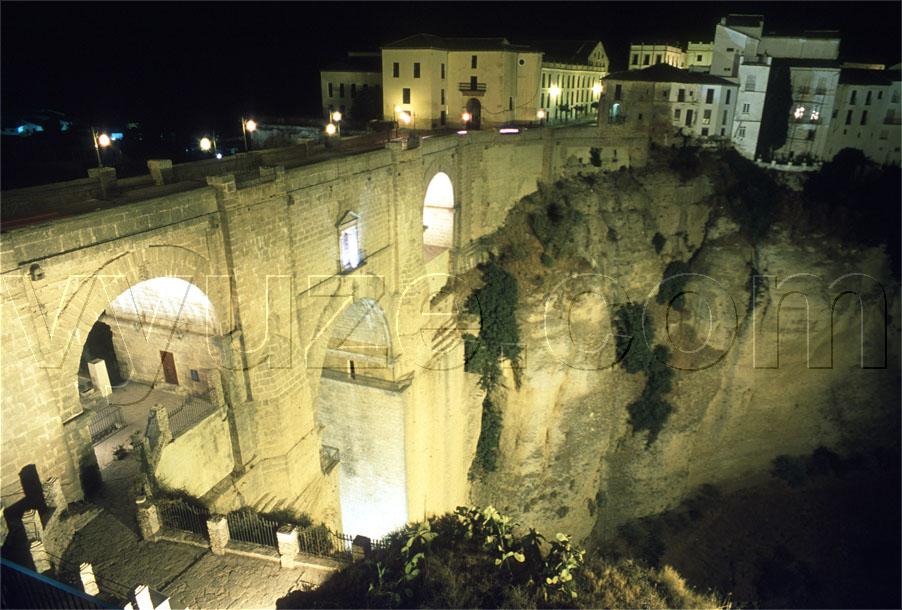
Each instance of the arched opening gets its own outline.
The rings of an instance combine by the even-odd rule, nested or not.
[[[212,304],[204,292],[188,281],[174,277],[158,277],[137,283],[110,301],[91,329],[84,343],[78,374],[79,395],[84,409],[90,413],[90,432],[96,458],[106,487],[117,487],[104,493],[132,493],[128,486],[138,474],[138,459],[128,459],[133,440],[142,438],[147,428],[150,409],[158,404],[166,407],[173,433],[187,429],[202,415],[209,414],[204,405],[212,405],[209,395],[212,372],[220,366],[218,337],[220,333]]]
[[[407,522],[407,506],[403,400],[394,372],[390,333],[383,309],[373,299],[359,299],[352,304],[333,322],[321,373],[316,413],[317,423],[322,426],[323,452],[323,468],[328,474],[337,463],[343,532],[353,535],[361,534],[378,539]]]
[[[471,118],[467,125],[467,129],[480,129],[481,125],[481,104],[479,100],[475,98],[470,98],[467,103],[466,109]]]
[[[438,172],[430,181],[426,191],[423,207],[423,236],[424,262],[428,262],[452,246],[453,242],[454,220],[454,196],[453,187],[450,177],[443,172]]]

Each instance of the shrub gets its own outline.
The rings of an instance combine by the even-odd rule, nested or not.
[[[672,369],[665,364],[669,356],[669,351],[665,346],[657,345],[652,353],[647,368],[647,377],[646,385],[638,399],[627,406],[629,421],[634,433],[648,431],[646,447],[650,446],[656,439],[673,410],[673,406],[662,397],[672,389]]]
[[[701,174],[701,165],[699,156],[697,150],[688,146],[684,146],[678,149],[676,153],[670,161],[669,167],[678,174],[681,182],[685,182],[698,176]]]
[[[660,254],[666,242],[666,238],[659,232],[656,232],[652,240],[652,244],[657,254]]]
[[[774,476],[783,480],[791,487],[796,488],[804,484],[807,476],[807,470],[804,458],[799,456],[779,455],[773,461],[773,467],[771,472]]]
[[[492,401],[487,397],[483,399],[480,435],[478,441],[472,469],[471,476],[475,476],[478,471],[491,472],[496,470],[502,422],[501,414]]]
[[[557,258],[571,254],[574,250],[574,228],[582,223],[584,218],[583,214],[575,210],[565,202],[552,201],[542,208],[530,214],[528,218],[530,228],[535,236],[542,244],[545,251],[551,256]]]
[[[688,263],[681,261],[672,261],[665,269],[656,299],[657,303],[672,305],[675,310],[679,311],[683,309],[684,301],[682,294],[690,278],[690,268]]]
[[[651,320],[643,306],[637,303],[627,303],[616,310],[614,318],[615,340],[618,360],[623,368],[629,373],[635,373],[647,369],[651,356],[651,352],[647,338],[655,336]]]
[[[552,267],[554,264],[554,258],[546,253],[543,252],[540,257],[541,263],[546,267]]]
[[[601,148],[590,148],[590,154],[591,164],[596,167],[601,167],[602,163],[601,156]]]

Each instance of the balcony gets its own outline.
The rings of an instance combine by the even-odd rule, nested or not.
[[[486,83],[459,82],[459,91],[465,95],[476,96],[481,96],[485,94],[486,88]]]

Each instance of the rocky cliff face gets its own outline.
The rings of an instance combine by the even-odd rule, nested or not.
[[[701,174],[684,182],[663,163],[643,170],[570,178],[521,201],[492,241],[520,285],[519,318],[524,355],[520,387],[509,369],[495,399],[504,414],[498,470],[472,483],[472,502],[493,505],[543,529],[570,532],[577,538],[610,536],[622,522],[672,507],[703,483],[728,487],[745,485],[766,474],[775,455],[808,453],[822,444],[842,453],[864,446],[897,443],[899,427],[899,293],[883,248],[856,248],[813,236],[800,239],[798,230],[777,223],[755,247],[742,237],[738,227],[723,211],[727,191],[713,160]],[[618,364],[612,321],[618,306],[629,301],[645,304],[655,331],[632,339],[669,347],[668,365],[674,370],[672,389],[665,397],[674,409],[651,445],[646,432],[633,432],[626,407],[644,391],[646,373],[628,373]],[[551,202],[556,201],[584,215],[567,233],[571,255],[539,262],[543,247],[530,231],[528,215]],[[666,267],[673,261],[687,261],[691,269],[681,310],[655,299]]]

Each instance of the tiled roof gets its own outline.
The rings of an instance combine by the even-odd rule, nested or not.
[[[532,40],[523,42],[525,45],[542,51],[544,55],[543,59],[547,62],[584,65],[588,63],[590,54],[601,41],[595,40]]]
[[[620,81],[669,82],[692,84],[735,85],[735,83],[722,78],[701,72],[694,72],[677,68],[664,63],[660,63],[641,70],[632,70],[613,73],[606,76],[603,80]]]

